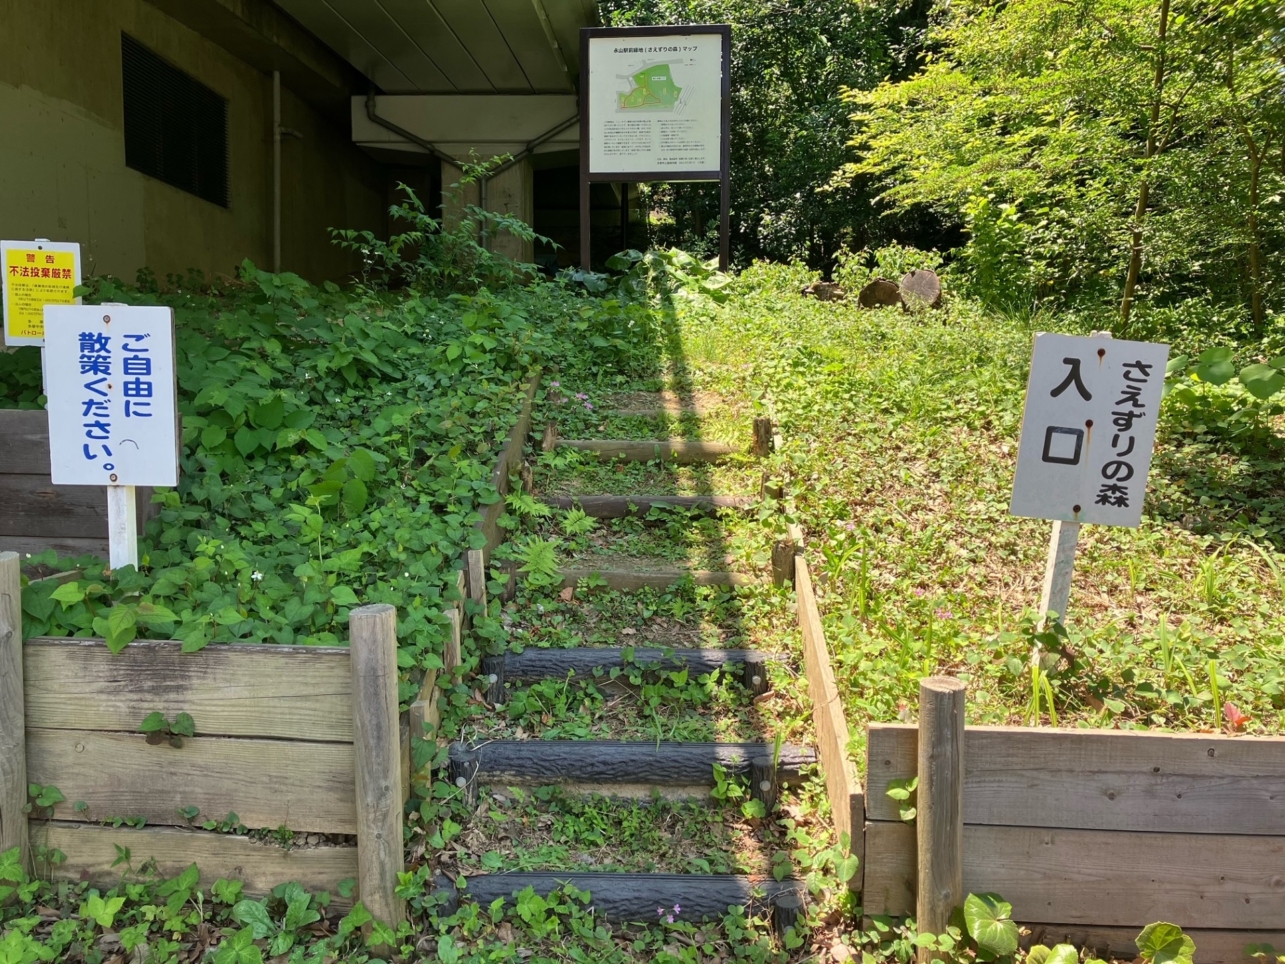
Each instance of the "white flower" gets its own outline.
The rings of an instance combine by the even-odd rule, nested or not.
[[[409,578],[409,572],[404,572],[404,576],[405,578]]]
[[[254,570],[251,575],[252,580],[256,582],[262,581],[264,577],[263,573],[257,570]]]

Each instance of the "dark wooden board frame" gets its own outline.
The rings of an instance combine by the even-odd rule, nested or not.
[[[644,183],[651,182],[720,181],[720,240],[719,269],[726,272],[730,262],[730,185],[731,25],[727,24],[685,25],[607,28],[580,28],[580,49],[580,261],[582,269],[590,271],[590,185],[594,182]],[[591,38],[637,37],[717,35],[722,37],[722,55],[720,145],[720,168],[716,170],[694,171],[645,171],[596,173],[589,170],[590,103],[589,92],[589,42]]]

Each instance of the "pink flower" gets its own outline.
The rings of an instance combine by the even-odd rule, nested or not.
[[[948,608],[940,607],[935,610],[936,617],[943,620],[954,619],[953,614]]]
[[[671,924],[674,923],[674,916],[671,914],[666,917],[666,922]]]
[[[681,911],[681,907],[676,903],[673,908],[674,914],[679,914]]]
[[[560,387],[560,382],[558,381],[552,381],[550,384],[551,387]]]
[[[593,410],[594,406],[590,403],[585,401],[584,406],[587,410]]]
[[[657,910],[658,917],[664,915],[664,910],[662,907],[658,907]]]
[[[576,393],[575,396],[578,400],[586,400],[588,397],[588,395],[584,393]]]
[[[926,590],[920,587],[918,587],[913,590],[915,596],[921,598],[926,594]]]

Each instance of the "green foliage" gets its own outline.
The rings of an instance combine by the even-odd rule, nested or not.
[[[183,738],[195,736],[195,725],[192,716],[185,712],[178,713],[173,721],[168,720],[161,711],[152,711],[140,724],[139,731],[147,735],[147,742],[151,745],[157,745],[168,742],[172,747],[179,748],[183,747]],[[197,816],[194,809],[189,819]]]
[[[999,5],[983,0],[941,4],[928,41],[935,54],[914,77],[845,92],[856,127],[853,143],[861,156],[841,169],[839,182],[873,178],[884,188],[880,198],[896,211],[931,210],[967,231],[963,273],[975,295],[1013,311],[1039,300],[1055,304],[1120,302],[1136,237],[1141,267],[1137,289],[1128,293],[1162,306],[1207,300],[1240,307],[1240,327],[1247,318],[1260,338],[1282,298],[1280,205],[1285,175],[1276,155],[1285,135],[1279,66],[1279,10],[1270,0],[1178,0],[1162,5],[1154,0],[1094,0],[1076,5],[1053,0],[1027,0]],[[1121,319],[1132,324],[1128,298]]]
[[[1192,964],[1196,943],[1177,925],[1165,922],[1158,922],[1148,925],[1138,936],[1135,942],[1138,948],[1140,957],[1149,964]]]
[[[443,199],[444,218],[433,217],[413,190],[405,184],[397,184],[405,199],[389,207],[389,218],[406,226],[386,241],[370,230],[332,229],[334,243],[361,256],[364,281],[380,287],[405,286],[425,293],[475,292],[482,288],[500,288],[526,280],[538,273],[537,265],[519,263],[490,249],[496,237],[509,234],[520,241],[553,242],[537,234],[520,217],[462,202],[468,188],[484,181],[509,160],[506,155],[478,163],[463,163],[460,181],[450,186]]]
[[[1011,919],[1012,906],[997,895],[987,894],[969,894],[965,901],[963,911],[968,933],[978,945],[979,959],[991,960],[1013,954],[1018,948],[1018,927]]]
[[[918,776],[910,778],[899,779],[889,781],[885,794],[897,803],[899,816],[902,821],[909,823],[913,822],[917,815],[916,796]]]

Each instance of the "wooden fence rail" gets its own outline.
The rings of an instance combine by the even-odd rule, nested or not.
[[[1137,953],[1131,942],[1144,925],[1162,919],[1184,926],[1197,942],[1196,962],[1248,961],[1246,944],[1265,941],[1285,948],[1285,738],[1007,727],[967,727],[962,740],[962,816],[963,892],[997,892],[1013,903],[1015,918],[1032,927],[1035,940],[1067,940],[1114,953]],[[924,855],[917,853],[916,826],[898,820],[897,803],[885,795],[892,782],[919,776],[919,814],[923,818],[926,789],[917,726],[896,724],[869,725],[863,908],[866,915],[915,915]]]

